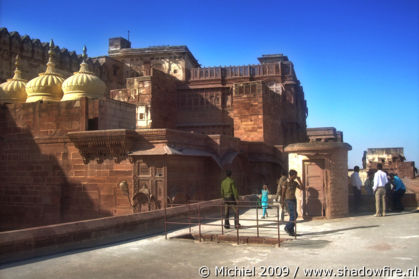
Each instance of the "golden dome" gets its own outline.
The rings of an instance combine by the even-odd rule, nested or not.
[[[64,93],[63,97],[61,101],[76,100],[82,98],[82,97],[97,98],[103,97],[106,89],[105,83],[92,72],[90,72],[88,68],[88,64],[85,62],[87,57],[86,52],[86,47],[83,47],[83,62],[81,63],[79,72],[74,73],[74,75],[68,78],[64,81],[62,85],[62,89]]]
[[[63,93],[61,88],[64,78],[59,73],[55,71],[54,52],[54,44],[51,39],[49,50],[49,59],[45,73],[42,73],[37,77],[29,81],[26,85],[26,90],[28,97],[26,101],[27,103],[41,101],[39,100],[57,102],[61,100]]]
[[[8,80],[0,85],[1,90],[0,93],[0,103],[25,103],[27,96],[26,92],[25,87],[27,80],[23,79],[21,75],[21,71],[19,70],[20,62],[19,56],[17,54],[16,58],[15,65],[16,66],[13,78]]]

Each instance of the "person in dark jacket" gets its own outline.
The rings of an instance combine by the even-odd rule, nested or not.
[[[401,200],[406,191],[406,187],[402,181],[396,174],[390,173],[390,180],[393,185],[394,185],[392,197],[393,199],[393,203],[392,203],[394,212],[395,211],[403,211],[404,207]]]

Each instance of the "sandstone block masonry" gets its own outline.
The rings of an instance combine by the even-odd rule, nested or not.
[[[84,164],[82,155],[66,135],[70,132],[75,131],[97,130],[99,126],[105,129],[126,128],[135,128],[135,106],[112,100],[91,100],[84,98],[80,100],[55,103],[44,103],[12,104],[0,106],[0,129],[1,133],[0,158],[0,230],[40,225],[106,216],[121,212],[127,212],[126,198],[115,186],[120,179],[131,179],[132,169],[129,163],[125,162],[118,164],[112,161],[108,160],[102,164]],[[118,202],[121,198],[125,202]]]

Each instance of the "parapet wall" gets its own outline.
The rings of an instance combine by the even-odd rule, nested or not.
[[[120,216],[111,217],[45,226],[5,232],[0,232],[0,263],[5,263],[45,255],[109,243],[142,237],[164,232],[164,222],[165,210],[157,210],[149,212]],[[197,204],[187,205],[167,208],[166,213],[167,218],[179,217],[186,216],[190,210],[196,210]],[[200,208],[203,213],[219,212],[218,207],[213,207],[221,202],[219,199],[206,202],[200,202]]]

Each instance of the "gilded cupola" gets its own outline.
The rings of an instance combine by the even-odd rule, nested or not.
[[[25,86],[28,81],[22,78],[22,74],[19,68],[20,66],[20,60],[18,54],[15,61],[15,69],[13,78],[9,79],[5,82],[0,85],[0,103],[25,103],[27,96]]]
[[[62,88],[61,88],[64,78],[56,71],[55,66],[54,42],[51,40],[48,53],[49,55],[46,72],[39,74],[39,76],[29,81],[26,85],[26,90],[28,97],[26,101],[27,103],[41,101],[39,100],[56,102],[60,101],[63,95]]]
[[[64,93],[63,97],[61,101],[75,100],[79,99],[83,97],[94,98],[99,98],[104,96],[106,89],[105,83],[92,72],[90,71],[87,63],[86,62],[87,57],[86,50],[86,46],[83,49],[83,60],[80,66],[80,70],[70,77],[65,80],[62,85],[62,89]]]

